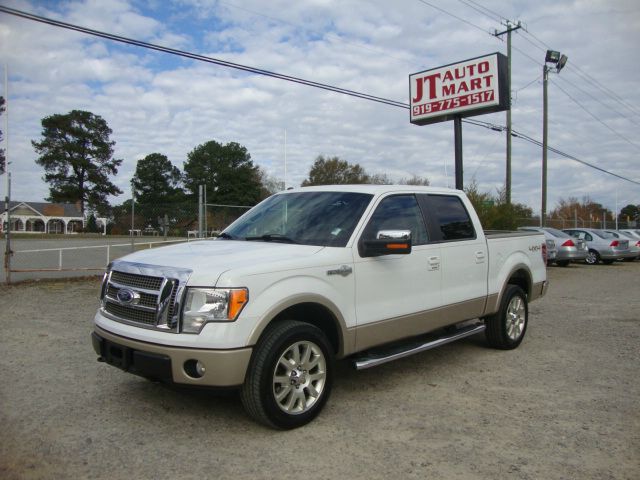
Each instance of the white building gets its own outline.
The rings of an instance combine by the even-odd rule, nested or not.
[[[22,233],[49,233],[68,234],[82,231],[86,221],[82,214],[79,204],[63,203],[25,202],[11,201],[10,208],[11,232]],[[6,228],[7,216],[5,211],[0,216],[0,229],[2,232]],[[106,218],[95,218],[99,227],[106,228]]]

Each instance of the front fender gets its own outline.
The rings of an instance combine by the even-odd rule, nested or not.
[[[338,332],[339,342],[338,356],[342,356],[354,350],[355,344],[355,336],[349,327],[355,325],[355,317],[353,283],[353,278],[335,277],[326,277],[331,280],[325,281],[311,275],[296,275],[278,281],[270,285],[256,297],[252,297],[245,314],[257,319],[247,341],[247,345],[255,345],[267,326],[281,313],[287,309],[297,305],[310,303],[324,307],[330,314]],[[304,321],[304,317],[296,320]]]

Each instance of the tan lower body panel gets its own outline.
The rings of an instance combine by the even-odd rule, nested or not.
[[[398,340],[423,334],[445,326],[479,317],[484,313],[486,298],[481,298],[411,315],[404,316],[356,327],[356,351],[361,351],[369,348]]]
[[[532,289],[531,295],[529,299],[529,302],[533,301],[545,295],[547,291],[549,285],[548,281],[542,281],[544,282],[540,282],[533,284]]]
[[[172,375],[175,383],[192,385],[225,387],[241,385],[244,381],[245,374],[251,357],[252,349],[248,348],[233,350],[212,350],[172,347],[133,340],[112,334],[98,327],[95,327],[96,334],[109,341],[135,350],[168,356],[171,360]],[[189,360],[199,360],[205,367],[205,374],[199,378],[193,378],[184,371],[184,363]]]
[[[533,284],[530,295],[528,299],[529,303],[540,298],[546,294],[549,284],[547,280],[542,282],[538,282]],[[490,315],[499,311],[501,296],[497,294],[493,294],[488,296],[486,309],[483,315]]]

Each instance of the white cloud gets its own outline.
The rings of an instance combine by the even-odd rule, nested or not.
[[[137,160],[152,152],[164,153],[180,168],[190,150],[209,139],[246,145],[254,161],[276,176],[283,177],[284,135],[287,131],[287,184],[300,184],[317,154],[336,155],[364,166],[370,173],[386,173],[395,178],[417,175],[429,177],[435,185],[453,184],[453,127],[450,123],[418,127],[409,124],[408,111],[276,80],[122,45],[0,14],[0,55],[10,66],[9,121],[11,171],[14,178],[13,199],[42,200],[48,193],[29,140],[38,138],[41,117],[74,109],[89,110],[104,117],[113,130],[117,157],[125,160],[115,182],[126,192]],[[496,51],[505,51],[506,45],[491,36],[419,2],[311,2],[209,1],[143,2],[86,0],[67,3],[47,9],[22,1],[9,5],[84,26],[279,72],[406,102],[409,73]],[[598,118],[632,142],[638,143],[639,104],[637,55],[633,47],[640,42],[640,12],[633,1],[547,2],[481,2],[487,7],[513,19],[522,19],[536,38],[524,32],[514,33],[513,88],[519,90],[513,110],[514,128],[540,140],[542,135],[542,66],[545,46],[534,47],[537,38],[569,55],[569,62],[560,75],[550,74],[549,145],[639,181],[638,150],[592,118],[560,90],[561,86]],[[628,202],[640,203],[640,188],[549,153],[549,208],[561,197],[587,195],[612,209],[616,194]],[[494,191],[504,183],[505,134],[464,124],[465,180],[476,179],[482,189]],[[513,138],[513,198],[540,209],[540,148]],[[501,26],[461,3],[438,2],[440,6],[488,31]],[[587,73],[631,105],[632,110],[584,79]],[[476,119],[504,125],[505,114],[493,114]]]

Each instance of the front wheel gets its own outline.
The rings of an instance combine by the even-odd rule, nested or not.
[[[256,347],[249,368],[245,382],[241,390],[241,398],[246,410],[254,420],[275,428],[288,429],[299,427],[311,421],[320,413],[330,394],[333,376],[333,353],[326,335],[315,326],[302,322],[287,320],[269,327]]]
[[[486,328],[485,333],[488,344],[492,347],[506,350],[513,349],[519,346],[523,339],[528,325],[528,305],[526,295],[522,289],[515,285],[508,285],[502,299],[499,311],[485,319]]]

